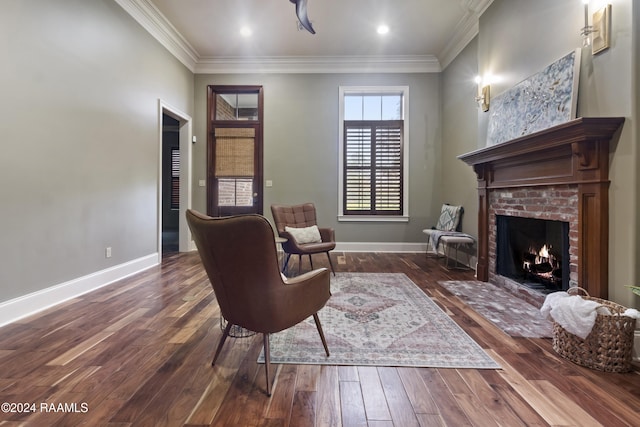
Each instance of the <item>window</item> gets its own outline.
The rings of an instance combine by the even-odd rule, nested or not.
[[[339,220],[374,220],[407,221],[406,181],[407,149],[406,139],[407,133],[406,109],[408,94],[408,87],[371,87],[364,88],[340,87],[340,181]]]

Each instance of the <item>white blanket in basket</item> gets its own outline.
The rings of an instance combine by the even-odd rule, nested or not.
[[[548,319],[556,322],[568,332],[584,339],[589,335],[595,323],[597,314],[611,314],[608,308],[602,306],[598,302],[590,300],[586,300],[579,296],[575,295],[570,295],[566,292],[555,292],[550,294],[546,297],[543,305],[540,310],[544,317]]]

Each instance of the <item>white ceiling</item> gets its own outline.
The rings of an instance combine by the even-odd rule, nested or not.
[[[177,57],[194,72],[289,71],[409,71],[439,71],[447,65],[477,33],[479,16],[493,0],[308,0],[308,15],[316,31],[314,35],[298,28],[294,4],[286,0],[115,0]],[[376,27],[383,22],[391,29],[384,37],[376,33]],[[249,38],[240,36],[240,28],[245,25],[251,28],[252,34]]]

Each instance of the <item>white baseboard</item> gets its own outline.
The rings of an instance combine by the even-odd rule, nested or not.
[[[336,242],[336,246],[335,251],[342,252],[361,252],[365,253],[370,252],[381,252],[398,253],[403,252],[408,253],[421,252],[425,252],[427,247],[426,243],[396,242]],[[195,243],[191,240],[190,250],[197,250]]]
[[[411,242],[336,242],[335,252],[352,252],[371,253],[375,252],[388,253],[426,253],[427,247],[427,243]],[[190,250],[197,250],[193,241],[191,241]],[[472,259],[473,262],[468,267],[472,268],[475,262],[475,254]],[[466,260],[458,260],[459,263],[465,264]]]
[[[339,252],[355,252],[370,253],[374,252],[389,253],[426,253],[427,247],[427,243],[411,242],[336,242],[336,247],[334,251]],[[472,255],[468,267],[473,269],[474,264],[477,268],[477,263],[475,259],[475,255]],[[197,250],[193,241],[190,242],[190,250]],[[467,260],[458,260],[459,263],[466,265]]]
[[[159,264],[159,254],[155,253],[125,263],[56,285],[10,300],[0,303],[0,327],[51,307],[68,300],[92,291]]]

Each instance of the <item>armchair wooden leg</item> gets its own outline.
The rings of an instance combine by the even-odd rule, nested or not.
[[[211,365],[214,366],[219,356],[226,339],[229,335],[230,330],[233,325],[229,322],[227,322],[225,329],[217,347],[213,360]]]
[[[269,334],[264,332],[263,337],[264,352],[265,360],[266,386],[266,392],[269,397],[271,396],[270,368],[270,355]]]
[[[311,269],[312,270],[314,269],[313,265],[312,258],[311,254],[307,255],[309,256],[309,260]]]
[[[313,315],[314,320],[319,333],[326,353],[327,358],[328,357],[330,356],[328,348],[326,341],[320,322],[318,315],[317,314],[317,313]]]
[[[329,252],[326,252],[326,254],[328,258],[331,269],[334,276],[335,276],[335,270],[330,256]]]

